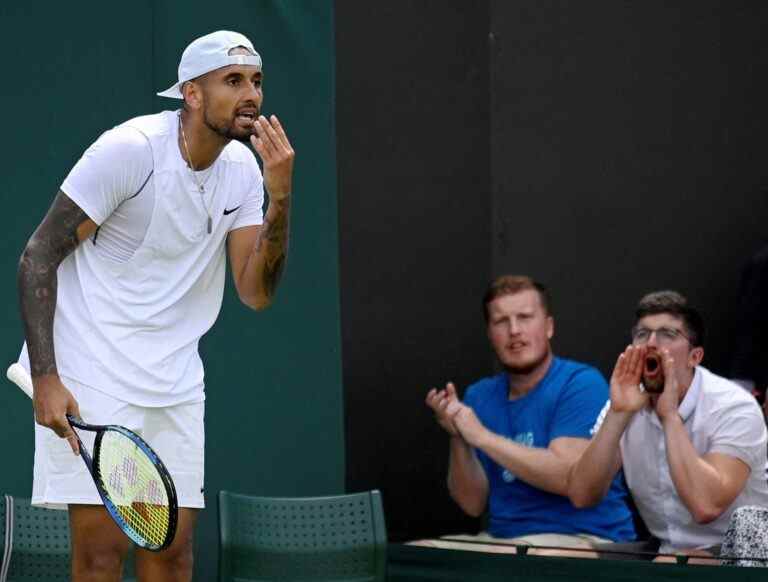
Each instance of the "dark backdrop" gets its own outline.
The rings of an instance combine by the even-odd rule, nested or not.
[[[350,491],[375,487],[382,489],[390,536],[396,539],[433,527],[438,520],[463,521],[448,500],[443,473],[447,446],[422,402],[428,389],[452,380],[462,385],[489,368],[491,361],[483,340],[479,300],[491,267],[488,182],[489,167],[487,11],[484,4],[458,2],[368,3],[340,0],[336,4],[337,112],[342,329],[348,465],[347,482]],[[437,517],[429,514],[436,506],[446,513]]]
[[[487,4],[444,1],[376,3],[336,0],[338,172],[343,356],[349,490],[382,489],[390,536],[396,539],[434,527],[438,521],[461,521],[459,512],[449,503],[444,484],[445,443],[422,402],[428,389],[451,379],[461,385],[488,370],[491,363],[482,334],[479,300],[491,267],[490,238]],[[430,515],[439,506],[442,515]]]
[[[760,2],[567,1],[405,2],[365,5],[348,0],[337,0],[337,117],[340,200],[343,368],[347,426],[347,488],[381,487],[391,533],[396,539],[453,531],[478,525],[462,518],[445,492],[447,442],[422,403],[427,388],[450,378],[462,385],[494,370],[477,304],[489,278],[507,272],[531,274],[552,286],[557,320],[555,347],[560,354],[597,364],[607,375],[618,352],[627,342],[634,304],[648,290],[671,287],[688,294],[704,311],[711,333],[704,364],[725,373],[740,268],[766,231],[767,50],[762,33],[768,23],[768,6]]]
[[[691,3],[645,2],[492,2],[491,102],[494,217],[493,272],[529,272],[551,284],[556,300],[558,323],[556,346],[561,353],[596,363],[608,374],[620,349],[628,342],[634,305],[644,292],[661,288],[677,288],[702,309],[710,329],[704,365],[726,374],[740,268],[766,232],[768,169],[768,110],[768,84],[765,80],[768,55],[763,33],[768,22],[768,5],[760,2],[707,1]]]

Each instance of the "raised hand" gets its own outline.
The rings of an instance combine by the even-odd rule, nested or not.
[[[477,417],[472,408],[460,402],[458,402],[449,406],[449,413],[453,413],[453,421],[460,434],[466,442],[474,447],[481,447],[484,437],[488,436],[489,432]]]
[[[268,119],[263,115],[254,120],[254,128],[255,134],[249,139],[262,160],[264,168],[264,183],[271,200],[279,201],[290,195],[292,186],[293,165],[295,153],[277,117],[273,115]]]
[[[445,389],[439,390],[432,388],[428,393],[424,402],[434,411],[436,422],[452,436],[460,436],[456,427],[453,421],[453,417],[459,410],[456,405],[459,401],[454,384],[448,381]],[[449,412],[449,405],[452,405]]]
[[[611,410],[618,412],[626,412],[633,413],[642,409],[647,403],[649,398],[648,394],[640,389],[640,384],[647,348],[643,346],[634,346],[630,345],[618,358],[611,377],[610,386]]]
[[[666,348],[660,350],[665,379],[664,390],[659,396],[656,402],[655,409],[657,415],[662,422],[667,416],[679,414],[679,383],[676,376],[674,368],[674,360]]]

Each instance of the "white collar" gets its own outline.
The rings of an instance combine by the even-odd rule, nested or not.
[[[683,399],[678,408],[678,412],[684,423],[690,418],[696,407],[701,389],[702,379],[702,373],[698,365],[695,369],[694,375],[690,385]],[[642,409],[642,414],[648,415],[651,422],[661,429],[661,422],[654,409],[649,406]]]

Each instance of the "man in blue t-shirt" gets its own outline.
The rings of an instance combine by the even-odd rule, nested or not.
[[[576,509],[567,498],[568,472],[588,445],[592,426],[608,398],[608,386],[600,373],[592,367],[553,356],[550,343],[555,328],[546,287],[527,277],[503,276],[493,282],[483,298],[489,340],[505,372],[480,380],[468,388],[463,402],[459,400],[454,386],[449,382],[444,390],[431,389],[426,399],[438,422],[450,435],[448,486],[452,497],[467,514],[479,517],[487,508],[489,515],[488,532],[480,535],[479,539],[548,546],[588,548],[599,542],[632,541],[635,537],[631,513],[626,503],[627,493],[620,476],[615,478],[605,499],[597,507]]]

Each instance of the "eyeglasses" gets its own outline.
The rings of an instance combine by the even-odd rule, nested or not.
[[[655,329],[651,329],[643,327],[633,329],[632,336],[633,343],[638,345],[645,344],[650,340],[651,337],[655,332],[657,341],[661,345],[668,345],[675,341],[678,337],[682,337],[690,342],[690,338],[686,334],[679,330],[667,327],[663,327]]]

